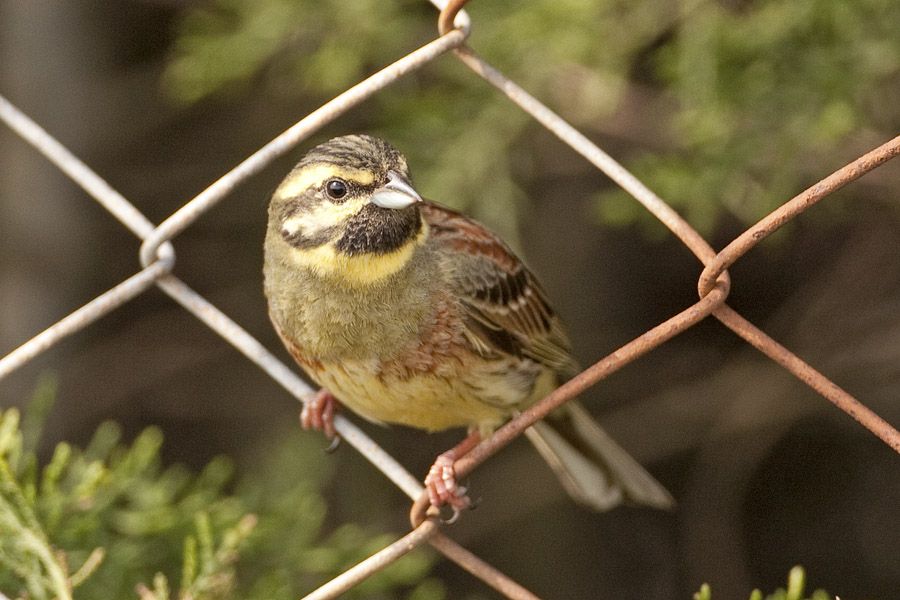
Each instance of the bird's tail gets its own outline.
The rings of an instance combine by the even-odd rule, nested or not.
[[[675,504],[669,492],[607,434],[579,403],[572,401],[544,420],[536,423],[525,432],[527,436],[560,479],[564,487],[575,500],[598,511],[606,511],[622,503],[633,503],[666,510]]]

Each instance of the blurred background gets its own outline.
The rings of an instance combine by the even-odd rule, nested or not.
[[[542,597],[685,599],[706,580],[719,598],[744,598],[752,587],[775,588],[793,564],[805,565],[812,583],[846,599],[894,597],[900,588],[900,460],[847,416],[710,319],[601,382],[582,399],[602,424],[673,492],[679,504],[671,514],[628,507],[597,515],[572,504],[528,443],[519,441],[475,472],[467,484],[482,505],[449,531],[454,538]],[[536,0],[525,4],[474,0],[467,9],[473,19],[472,47],[583,131],[675,207],[717,249],[792,195],[897,133],[900,123],[900,4],[891,0],[711,1]],[[326,0],[142,0],[57,2],[0,0],[0,90],[157,223],[251,153],[335,94],[436,36],[436,12],[426,1]],[[175,240],[178,275],[288,362],[267,318],[260,282],[267,197],[307,147],[335,135],[363,131],[387,138],[407,154],[417,187],[426,197],[467,211],[503,234],[535,270],[569,327],[580,362],[588,365],[694,302],[700,266],[686,248],[592,167],[448,55],[382,92],[249,181]],[[45,458],[60,439],[84,446],[105,419],[121,423],[126,441],[151,424],[164,433],[163,461],[198,469],[221,453],[233,460],[237,483],[249,473],[274,479],[304,476],[268,458],[290,443],[308,454],[299,464],[324,463],[322,536],[351,521],[373,534],[406,531],[408,500],[348,446],[323,456],[324,438],[294,435],[299,406],[284,390],[158,290],[150,290],[0,382],[0,407],[24,405],[48,373],[58,385],[40,451]],[[731,305],[896,426],[900,421],[900,164],[888,163],[803,215],[734,265]],[[0,354],[6,353],[138,270],[138,243],[123,227],[8,129],[0,127]],[[364,429],[414,473],[423,476],[435,455],[458,441],[462,431],[435,435],[363,424]],[[494,598],[492,592],[447,561],[434,560],[428,597]]]

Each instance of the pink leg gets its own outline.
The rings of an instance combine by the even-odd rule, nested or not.
[[[473,431],[455,447],[439,455],[429,471],[424,482],[431,504],[438,508],[446,503],[453,508],[454,516],[452,520],[456,518],[460,510],[467,508],[472,504],[466,493],[465,488],[458,486],[453,465],[455,461],[465,455],[481,441],[481,437],[478,431]]]
[[[328,439],[335,439],[337,435],[333,423],[336,408],[340,405],[337,399],[327,390],[323,388],[317,391],[313,397],[304,403],[300,418],[301,426],[306,430],[311,429],[319,431],[323,431]]]

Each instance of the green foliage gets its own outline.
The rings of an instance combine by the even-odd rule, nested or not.
[[[331,476],[319,458],[322,450],[307,436],[294,435],[266,452],[254,473],[232,484],[232,465],[224,458],[214,459],[197,475],[178,465],[163,467],[159,455],[163,435],[155,428],[147,428],[130,444],[122,444],[120,428],[110,422],[102,424],[85,450],[60,442],[47,463],[41,467],[36,454],[42,421],[54,396],[53,383],[45,383],[37,393],[24,419],[14,407],[0,412],[0,591],[14,598],[45,599],[96,599],[136,597],[142,600],[296,599],[395,539],[389,534],[374,536],[362,527],[347,524],[327,534],[325,504],[320,491]],[[414,552],[357,588],[346,597],[385,598],[443,598],[443,584],[427,575],[434,558],[428,552]]]
[[[899,3],[889,0],[819,0],[738,2],[578,0],[536,0],[525,5],[473,1],[467,8],[474,19],[472,45],[492,62],[589,134],[633,138],[628,167],[704,232],[712,230],[726,214],[748,224],[848,159],[847,146],[861,151],[892,135],[900,119],[900,110],[887,99],[897,96],[900,68]],[[373,0],[215,0],[185,9],[165,78],[166,88],[184,103],[225,91],[254,93],[265,90],[313,105],[324,101],[435,35],[436,12],[423,0],[380,2]],[[443,202],[471,211],[514,239],[515,217],[525,198],[519,186],[536,183],[542,171],[518,151],[518,140],[539,130],[537,125],[452,60],[441,60],[379,95],[366,105],[367,126],[380,130],[413,156],[421,186]],[[651,222],[652,217],[620,191],[598,192],[599,216],[609,226]],[[565,202],[565,188],[545,201]]]
[[[263,450],[256,472],[237,482],[235,494],[258,516],[258,524],[244,551],[238,569],[241,598],[265,600],[295,600],[397,539],[397,533],[374,534],[356,523],[346,523],[327,533],[327,506],[321,491],[331,479],[330,461],[323,461],[321,440],[295,430]],[[438,600],[444,597],[443,584],[428,575],[435,556],[425,548],[409,554],[378,574],[368,579],[343,596],[349,598],[418,598],[425,591],[433,591],[426,597]]]
[[[672,39],[653,54],[654,72],[677,107],[669,133],[676,144],[669,152],[640,154],[632,165],[655,190],[683,212],[691,223],[709,232],[724,209],[742,223],[751,223],[855,155],[842,152],[849,143],[862,151],[888,137],[900,118],[897,108],[884,110],[884,99],[895,93],[900,64],[900,40],[892,23],[900,18],[900,4],[882,0],[866,0],[850,3],[827,0],[807,0],[796,2],[753,2],[736,11],[714,2],[699,3],[685,14]],[[604,196],[602,203],[622,202],[618,194]]]
[[[788,577],[788,584],[786,588],[780,588],[773,593],[764,597],[762,592],[757,589],[751,592],[748,600],[833,600],[833,596],[820,589],[815,590],[810,596],[805,596],[806,576],[804,569],[798,565],[790,570]],[[694,600],[712,600],[711,587],[707,584],[703,584],[698,592],[693,595]]]

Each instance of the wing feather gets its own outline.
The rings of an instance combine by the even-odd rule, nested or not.
[[[520,259],[494,234],[478,223],[452,210],[426,202],[420,209],[429,226],[432,243],[442,245],[449,251],[442,254],[454,294],[460,299],[467,313],[466,336],[474,350],[480,354],[502,354],[529,358],[543,364],[564,376],[570,376],[578,369],[571,355],[570,345],[560,321],[551,308],[537,280]]]

